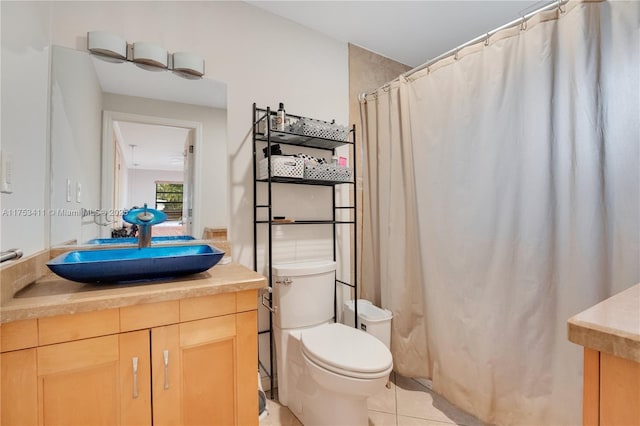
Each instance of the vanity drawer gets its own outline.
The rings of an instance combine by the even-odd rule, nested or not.
[[[248,290],[235,293],[225,293],[184,299],[180,300],[180,321],[183,322],[226,315],[238,312],[242,312],[257,309],[257,290]]]
[[[236,295],[237,299],[237,303],[236,312],[243,312],[253,310],[257,310],[258,306],[258,290],[247,290],[246,291],[238,292]]]
[[[120,319],[121,331],[124,332],[156,327],[166,325],[177,323],[179,322],[180,305],[178,300],[164,302],[135,305],[120,308]]]
[[[213,295],[190,298],[180,300],[180,321],[183,322],[231,314],[236,312],[236,293],[223,293]]]
[[[40,346],[82,339],[120,333],[119,309],[104,310],[41,318],[38,321],[38,342]]]
[[[38,325],[36,319],[8,322],[0,326],[0,352],[6,352],[38,346]]]

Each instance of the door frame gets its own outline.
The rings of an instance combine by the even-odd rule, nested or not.
[[[180,120],[170,118],[137,114],[115,111],[103,110],[102,138],[101,191],[101,211],[106,212],[106,218],[110,221],[115,214],[112,207],[114,192],[114,167],[115,155],[112,147],[114,132],[113,121],[125,121],[153,125],[160,125],[184,128],[193,130],[194,156],[193,185],[193,224],[192,229],[194,233],[202,231],[200,227],[201,215],[199,209],[202,204],[202,187],[201,183],[202,175],[202,141],[203,123],[194,121]],[[110,237],[111,227],[103,226],[101,230],[101,237]]]

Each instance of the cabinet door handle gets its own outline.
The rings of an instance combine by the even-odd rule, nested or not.
[[[137,375],[138,365],[138,357],[134,357],[132,358],[133,370],[133,399],[136,399],[138,396]]]
[[[169,379],[168,375],[169,361],[169,353],[168,349],[163,351],[164,363],[164,388],[165,390],[169,389]]]

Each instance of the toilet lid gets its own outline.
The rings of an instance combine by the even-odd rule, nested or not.
[[[311,360],[330,370],[340,373],[344,372],[367,373],[380,373],[390,369],[392,365],[392,356],[388,348],[377,338],[363,331],[337,323],[332,323],[301,332],[301,340],[303,351]]]

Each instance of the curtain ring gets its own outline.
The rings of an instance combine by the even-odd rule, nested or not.
[[[521,18],[520,31],[525,31],[527,27],[527,21],[523,15]]]
[[[558,5],[558,9],[562,15],[564,12],[565,14],[566,8],[563,8],[563,0],[557,0]]]
[[[487,32],[486,35],[485,42],[484,40],[484,45],[485,47],[489,46],[490,38],[490,33]]]

